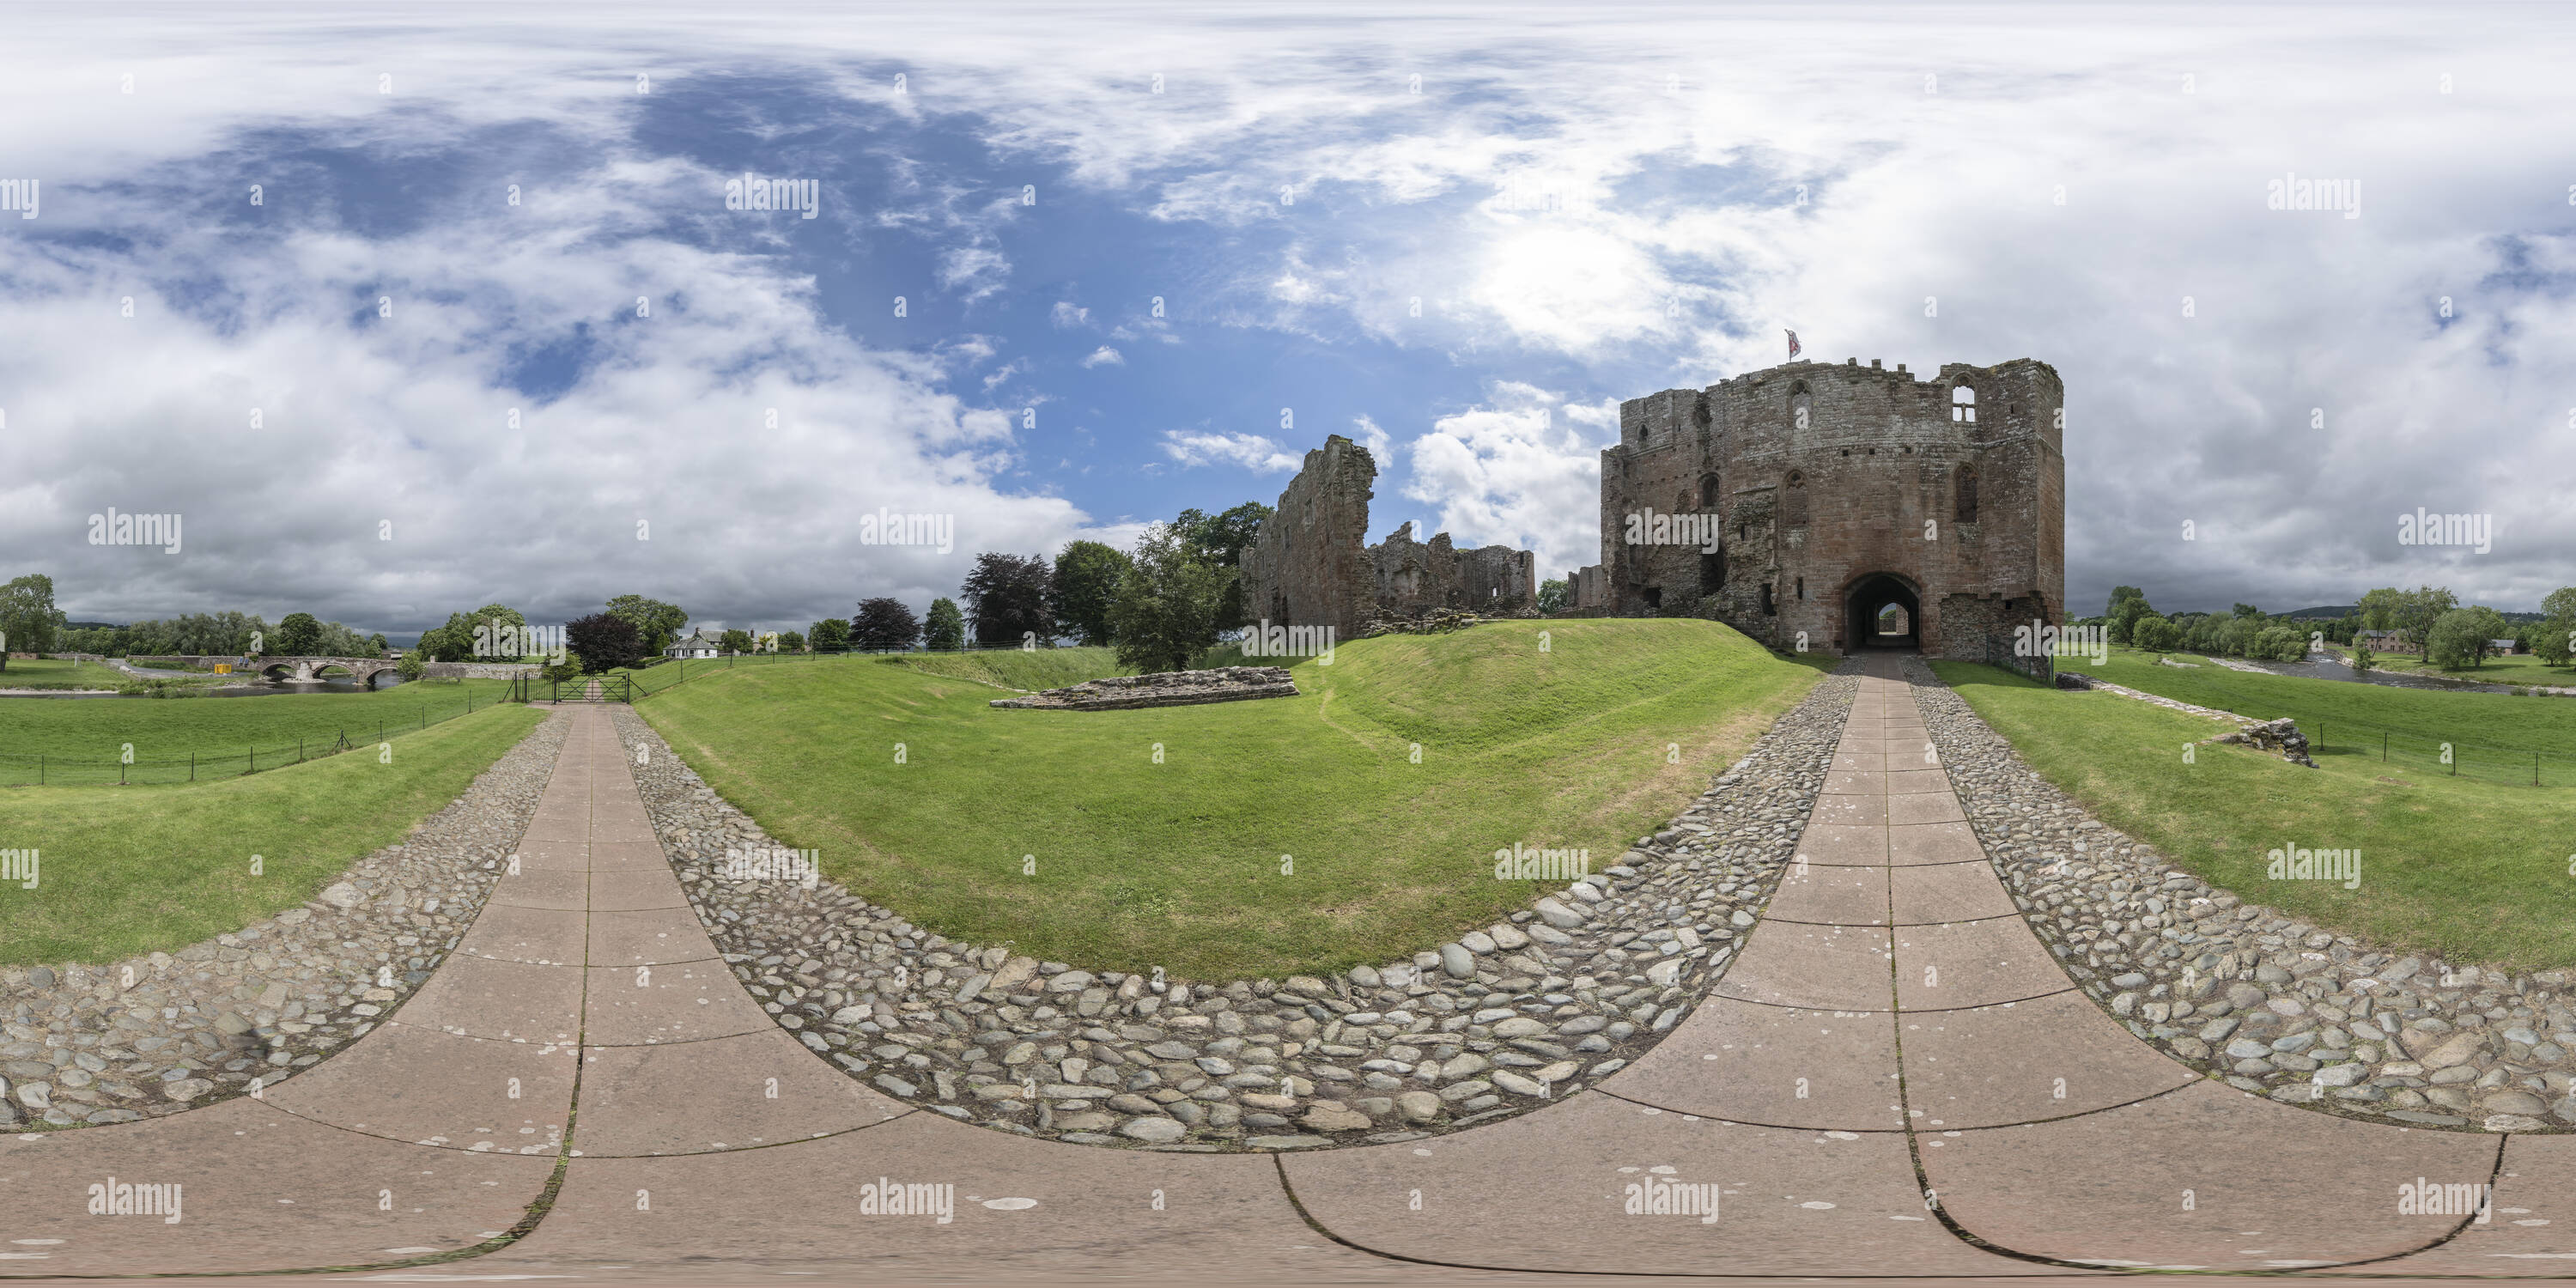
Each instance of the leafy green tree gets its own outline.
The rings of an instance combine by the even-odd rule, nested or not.
[[[921,623],[902,601],[888,596],[860,601],[851,625],[851,641],[855,647],[871,650],[910,650],[921,636]]]
[[[406,652],[396,664],[396,673],[406,682],[416,681],[421,678],[426,668],[427,663],[421,652],[416,648]]]
[[[1127,554],[1098,541],[1078,540],[1069,542],[1057,556],[1051,575],[1048,599],[1051,616],[1058,627],[1072,632],[1086,646],[1110,643],[1109,611],[1119,582],[1132,562]]]
[[[2364,675],[2377,668],[2377,654],[2365,643],[2355,642],[2352,647],[2350,656],[2351,666],[2357,675]]]
[[[1537,607],[1542,614],[1553,614],[1564,611],[1568,607],[1569,587],[1566,579],[1547,579],[1542,582],[1539,589]]]
[[[2179,646],[2179,632],[2171,621],[2152,613],[2138,618],[2132,625],[2131,632],[2137,648],[2147,651],[2161,653],[2173,650]]]
[[[966,637],[964,616],[957,603],[949,598],[941,597],[932,602],[927,615],[924,639],[926,647],[933,650],[954,651],[964,649]]]
[[[726,630],[720,635],[719,646],[724,652],[736,654],[748,653],[752,651],[754,646],[753,638],[747,630],[736,628]]]
[[[2389,630],[2394,629],[2419,650],[2428,650],[2432,629],[2439,618],[2459,607],[2457,599],[2448,589],[2423,586],[2416,590],[2396,592]]]
[[[2265,616],[2257,606],[2240,602],[2232,605],[2232,615],[2237,618],[2244,619],[2248,618],[2259,619]]]
[[[2553,591],[2543,599],[2541,610],[2549,619],[2576,620],[2576,587],[2565,587]]]
[[[561,661],[548,663],[539,670],[543,678],[556,683],[568,682],[583,674],[588,668],[579,652],[567,648]]]
[[[959,597],[972,621],[976,641],[983,644],[1018,645],[1025,635],[1050,641],[1056,632],[1047,604],[1051,574],[1044,555],[1022,557],[997,553],[980,554],[963,585]]]
[[[2533,655],[2545,666],[2564,667],[2576,660],[2576,616],[2554,617],[2537,624],[2531,643]]]
[[[839,652],[848,649],[850,636],[850,623],[842,619],[826,619],[813,623],[810,629],[810,636],[813,648],[818,652]]]
[[[42,653],[56,651],[56,639],[66,617],[55,605],[53,583],[49,575],[26,574],[0,586],[0,633],[6,634],[6,649],[0,649],[0,669],[5,669],[7,651]]]
[[[369,648],[379,655],[389,650],[390,646],[386,636],[380,632],[369,636],[367,641]]]
[[[2137,587],[2120,586],[2113,589],[2106,613],[2107,640],[2116,644],[2128,644],[2133,642],[2131,632],[2138,618],[2154,613],[2143,592]]]
[[[296,612],[283,617],[269,643],[269,653],[283,656],[309,656],[316,652],[321,640],[321,623],[310,613]]]
[[[641,635],[632,622],[607,611],[572,620],[564,625],[568,652],[579,657],[581,671],[594,674],[621,667],[630,667],[642,658]]]
[[[807,646],[807,637],[799,632],[790,630],[778,633],[777,642],[779,650],[786,652],[804,652]]]
[[[607,601],[607,611],[636,626],[644,655],[657,655],[668,649],[679,637],[690,616],[677,606],[636,595],[621,595]]]
[[[1138,542],[1131,567],[1120,583],[1110,619],[1121,665],[1143,672],[1180,671],[1215,642],[1226,583],[1224,571],[1193,553],[1170,524],[1151,526]]]
[[[1242,553],[1254,540],[1262,524],[1274,514],[1272,507],[1256,502],[1247,502],[1211,516],[1195,508],[1186,509],[1172,522],[1186,548],[1196,557],[1226,572],[1228,582],[1219,607],[1217,630],[1239,629],[1252,619],[1242,603],[1239,570]]]
[[[2491,640],[2502,637],[2506,624],[2495,610],[2481,606],[2450,609],[2436,619],[2427,636],[2427,658],[2445,670],[2479,666],[2492,648]]]

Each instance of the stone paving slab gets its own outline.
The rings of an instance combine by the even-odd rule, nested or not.
[[[703,1040],[776,1028],[773,1022],[743,990],[721,961],[702,960],[653,967],[609,966],[592,968],[583,1034],[590,1047],[640,1045]]]
[[[1811,815],[1811,826],[1858,827],[1884,827],[1888,820],[1887,798],[1882,795],[1828,795],[1819,797]]]
[[[280,1269],[402,1260],[394,1249],[446,1250],[469,1246],[508,1229],[547,1184],[555,1159],[425,1148],[317,1124],[258,1101],[240,1098],[168,1118],[66,1133],[0,1137],[0,1191],[7,1199],[4,1232],[12,1252],[42,1251],[28,1263],[0,1263],[0,1272],[60,1275],[114,1275]],[[91,1186],[179,1185],[179,1221],[156,1215],[91,1215]]]
[[[1812,865],[1859,866],[1886,866],[1889,861],[1889,830],[1883,826],[1850,826],[1811,824],[1799,841],[1797,853]]]
[[[572,1099],[575,1060],[572,1046],[484,1040],[391,1022],[341,1054],[267,1091],[268,1102],[283,1110],[336,1127],[412,1143],[483,1152],[556,1154]]]
[[[582,971],[579,967],[535,965],[461,953],[451,955],[419,992],[396,1013],[402,1023],[471,1036],[512,1041],[568,1042],[576,1039],[582,1015]]]
[[[2483,1183],[2490,1176],[2501,1140],[2472,1134],[2400,1129],[2292,1109],[2207,1081],[2138,1104],[2043,1124],[1922,1135],[1922,1166],[1952,1218],[1974,1235],[2020,1252],[2071,1261],[2262,1270],[2381,1257],[2418,1249],[2460,1224],[2457,1218],[2399,1215],[2399,1185],[2419,1179]]]
[[[2424,1252],[2366,1268],[2386,1274],[2540,1275],[2576,1279],[2576,1137],[2517,1135],[2508,1138],[2485,1224],[2472,1221],[2451,1242]]]
[[[521,873],[503,877],[487,902],[487,906],[514,907],[579,912],[588,908],[589,875],[585,869],[566,867],[529,869],[523,861]]]
[[[1887,929],[1870,927],[1848,928],[1765,921],[1758,925],[1748,943],[1712,992],[1716,996],[1808,1009],[1865,1011],[1890,1009]]]
[[[1962,1244],[1928,1217],[1899,1134],[1822,1132],[1741,1125],[1635,1106],[1587,1092],[1560,1105],[1475,1131],[1403,1144],[1285,1157],[1281,1163],[1298,1200],[1321,1226],[1366,1249],[1453,1264],[1557,1272],[1618,1270],[1636,1274],[1789,1274],[2020,1275],[2033,1268]],[[1718,1216],[1630,1214],[1629,1200],[1674,1184],[1719,1186]]]
[[[1819,1130],[1892,1131],[1902,1126],[1896,1081],[1897,1051],[1889,1013],[1812,1011],[1711,997],[1704,1002],[1655,1048],[1598,1086],[1605,1093],[1665,1109],[1744,1123]]]
[[[1945,793],[1916,793],[1891,798],[1887,806],[1887,818],[1891,826],[1937,823],[1963,824],[1967,816],[1954,795]]]
[[[675,878],[666,867],[659,870],[595,870],[590,874],[588,906],[592,911],[636,911],[658,909],[686,909],[686,900]]]
[[[581,910],[520,907],[487,903],[458,944],[457,952],[504,961],[536,965],[578,966],[583,963],[587,933],[587,914]]]
[[[2075,986],[2018,917],[1897,928],[1894,934],[1898,1009],[1913,1011],[1985,1006],[2066,991]]]
[[[1890,869],[1890,902],[1895,926],[1912,926],[2019,916],[2017,908],[1990,865],[1983,863],[1911,864]]]
[[[590,867],[589,844],[576,840],[555,840],[529,841],[524,839],[513,853],[519,859],[521,874],[533,871],[585,871]]]
[[[611,842],[603,841],[588,847],[590,869],[595,872],[669,872],[669,862],[658,843],[642,842]]]
[[[1791,863],[1764,912],[1765,919],[1780,922],[1848,926],[1882,926],[1888,923],[1889,893],[1888,868]]]
[[[1897,1035],[1903,1044],[1907,1106],[1922,1113],[1917,1127],[1986,1127],[2037,1121],[2103,1109],[2175,1090],[2201,1080],[2194,1070],[2163,1057],[2108,1019],[2082,993],[2070,991],[2027,1001],[1974,1009],[1913,1012],[1903,1015]]]
[[[1992,869],[1972,826],[1963,820],[1896,824],[1888,828],[1890,863],[1895,866],[1970,863]],[[1913,796],[1891,801],[1914,801],[1947,799]]]
[[[592,966],[658,965],[714,959],[719,955],[693,910],[685,907],[621,911],[597,911],[589,914],[587,959]]]
[[[760,1031],[711,1040],[658,1046],[593,1047],[584,1054],[579,1150],[583,1158],[684,1154],[789,1143],[868,1127],[914,1110],[826,1067],[774,1025]]]
[[[578,1160],[554,1209],[536,1232],[499,1256],[476,1260],[472,1274],[506,1273],[529,1262],[820,1261],[863,1264],[871,1282],[911,1274],[1012,1276],[1070,1271],[1221,1277],[1226,1266],[1261,1266],[1318,1281],[1383,1270],[1383,1263],[1335,1245],[1299,1220],[1267,1157],[1097,1149],[1028,1140],[916,1112],[880,1125],[817,1141],[678,1158]],[[951,1216],[863,1213],[863,1185],[945,1185]]]

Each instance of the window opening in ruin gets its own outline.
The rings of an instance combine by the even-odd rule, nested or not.
[[[1703,511],[1714,511],[1718,505],[1719,480],[1716,474],[1702,476],[1699,489],[1700,507]]]
[[[1891,603],[1882,607],[1877,614],[1877,634],[1884,636],[1903,636],[1910,633],[1908,615],[1903,605]]]
[[[1767,615],[1776,615],[1776,609],[1772,584],[1765,582],[1761,588],[1761,611]]]
[[[1784,505],[1786,523],[1792,527],[1805,526],[1808,521],[1808,501],[1803,486],[1803,476],[1801,472],[1791,471],[1786,479],[1787,495]]]
[[[1978,479],[1975,467],[1962,465],[1957,472],[1956,522],[1972,523],[1977,521],[1978,507]]]
[[[1972,387],[1963,384],[1954,387],[1951,397],[1952,407],[1952,418],[1954,422],[1972,424],[1976,422],[1975,406],[1976,396]]]
[[[1647,606],[1660,609],[1661,593],[1660,587],[1648,587],[1642,592]]]
[[[1723,589],[1725,577],[1725,566],[1722,552],[1701,555],[1700,583],[1702,594],[1713,594]]]
[[[1796,579],[1796,594],[1798,599],[1802,601],[1806,599],[1803,578]]]

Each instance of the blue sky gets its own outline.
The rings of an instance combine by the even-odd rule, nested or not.
[[[42,180],[38,218],[0,214],[0,300],[18,324],[0,365],[13,465],[0,479],[0,575],[49,571],[74,617],[111,620],[219,608],[315,613],[399,635],[494,599],[556,621],[629,591],[680,602],[707,624],[797,627],[874,594],[951,595],[975,550],[1052,551],[1077,536],[1128,543],[1145,521],[1276,497],[1301,455],[1335,432],[1368,442],[1380,460],[1373,536],[1411,518],[1466,543],[1532,546],[1551,575],[1595,559],[1597,465],[1620,399],[1777,363],[1786,326],[1821,360],[2051,361],[2068,383],[2069,596],[2082,612],[2120,581],[2171,609],[2345,602],[2368,586],[2432,581],[2509,610],[2576,579],[2576,359],[2569,348],[2576,121],[2561,87],[2571,21],[2557,9],[2336,7],[1228,8],[969,6],[850,19],[804,6],[557,8],[136,10],[28,6],[0,42],[0,177]],[[880,507],[956,514],[956,551],[861,546],[849,517]],[[186,515],[182,554],[86,546],[87,516],[107,508]],[[2399,546],[2395,518],[2415,507],[2496,515],[2488,554]],[[2268,210],[2265,184],[2293,173],[2359,183],[2361,216]],[[816,183],[818,217],[724,209],[724,182],[748,174]]]

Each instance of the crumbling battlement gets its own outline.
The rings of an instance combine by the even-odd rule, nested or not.
[[[1374,616],[1417,617],[1447,608],[1491,614],[1513,611],[1534,603],[1537,586],[1532,552],[1499,545],[1457,551],[1448,533],[1435,534],[1427,544],[1417,539],[1409,520],[1374,547],[1364,543],[1376,466],[1369,452],[1338,434],[1309,455],[1240,562],[1246,615],[1276,624],[1329,626],[1339,639],[1358,638],[1364,620]]]

